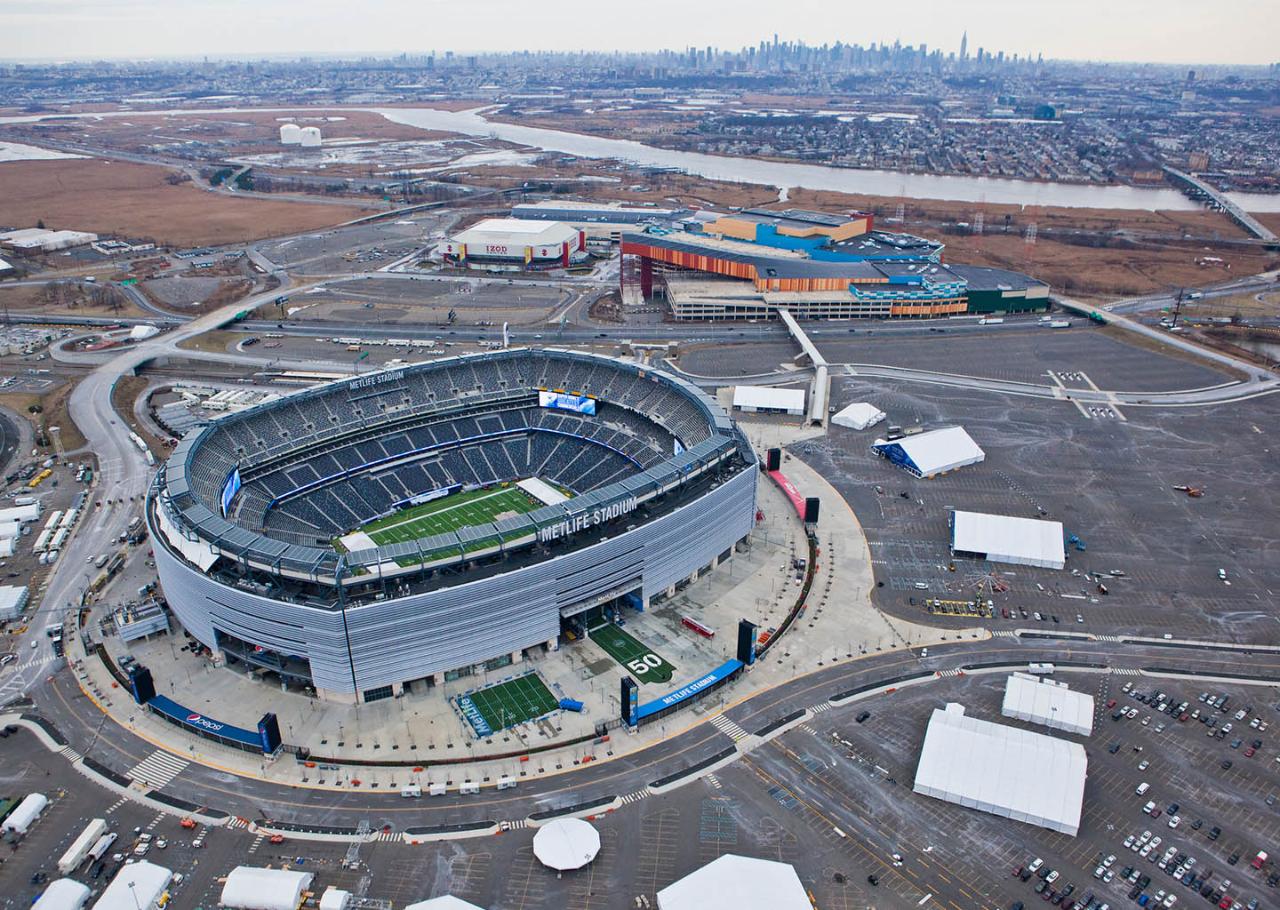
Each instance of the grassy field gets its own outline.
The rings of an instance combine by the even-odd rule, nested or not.
[[[616,625],[606,624],[590,630],[590,638],[626,669],[640,682],[669,682],[674,675],[675,667]]]
[[[426,537],[492,521],[496,516],[511,512],[524,513],[540,507],[539,503],[518,487],[512,486],[458,493],[430,502],[408,508],[370,523],[361,529],[379,546]]]
[[[456,702],[479,736],[484,737],[494,732],[543,715],[558,707],[558,701],[536,673],[532,673],[459,697]]]

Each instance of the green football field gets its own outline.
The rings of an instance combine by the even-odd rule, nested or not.
[[[496,516],[509,512],[526,513],[542,505],[516,486],[461,492],[436,500],[407,508],[395,514],[374,521],[360,529],[379,546],[446,533],[464,527],[492,522]]]
[[[559,707],[559,702],[535,672],[459,697],[457,701],[459,707],[480,736],[485,737],[492,733],[543,715]]]
[[[618,626],[608,623],[589,630],[589,637],[635,677],[639,682],[669,682],[674,675],[675,667]]]

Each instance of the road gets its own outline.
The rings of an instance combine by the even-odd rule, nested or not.
[[[598,805],[644,790],[663,777],[678,775],[734,747],[734,740],[718,727],[686,713],[668,721],[676,729],[666,739],[639,752],[541,778],[526,780],[513,792],[484,788],[479,795],[463,796],[456,793],[421,801],[405,801],[397,793],[290,786],[248,777],[230,778],[226,772],[192,763],[165,789],[182,799],[247,818],[267,818],[288,823],[353,827],[364,817],[401,831],[407,825],[427,826],[521,819],[533,812],[585,804]],[[871,655],[791,679],[728,708],[727,717],[752,733],[794,713],[822,705],[850,690],[893,684],[907,677],[944,678],[937,675],[961,668],[1042,661],[1129,670],[1160,668],[1202,674],[1280,680],[1280,653],[1221,651],[1169,645],[1003,636],[998,638],[931,647],[927,658],[916,649]],[[78,752],[93,746],[95,759],[122,774],[156,750],[153,745],[118,727],[108,736],[99,736],[103,717],[98,708],[82,695],[71,673],[63,669],[34,693],[40,714],[55,723]],[[739,754],[758,744],[757,740],[739,745]]]

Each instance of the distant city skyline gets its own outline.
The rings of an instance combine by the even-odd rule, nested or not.
[[[1274,5],[1248,0],[1226,0],[1212,5],[1188,0],[1104,2],[1097,0],[1018,2],[1007,0],[918,0],[908,8],[880,5],[836,6],[821,0],[799,0],[750,11],[730,0],[653,0],[645,7],[633,7],[622,21],[614,11],[585,5],[552,15],[528,0],[491,0],[480,7],[441,0],[368,0],[356,6],[334,0],[78,0],[9,0],[0,16],[7,36],[0,60],[73,60],[325,55],[340,56],[411,54],[451,50],[460,54],[530,50],[646,53],[693,46],[735,51],[773,36],[814,45],[833,43],[925,45],[957,57],[965,34],[970,60],[979,50],[1061,60],[1208,65],[1268,65],[1280,59],[1275,43]]]

